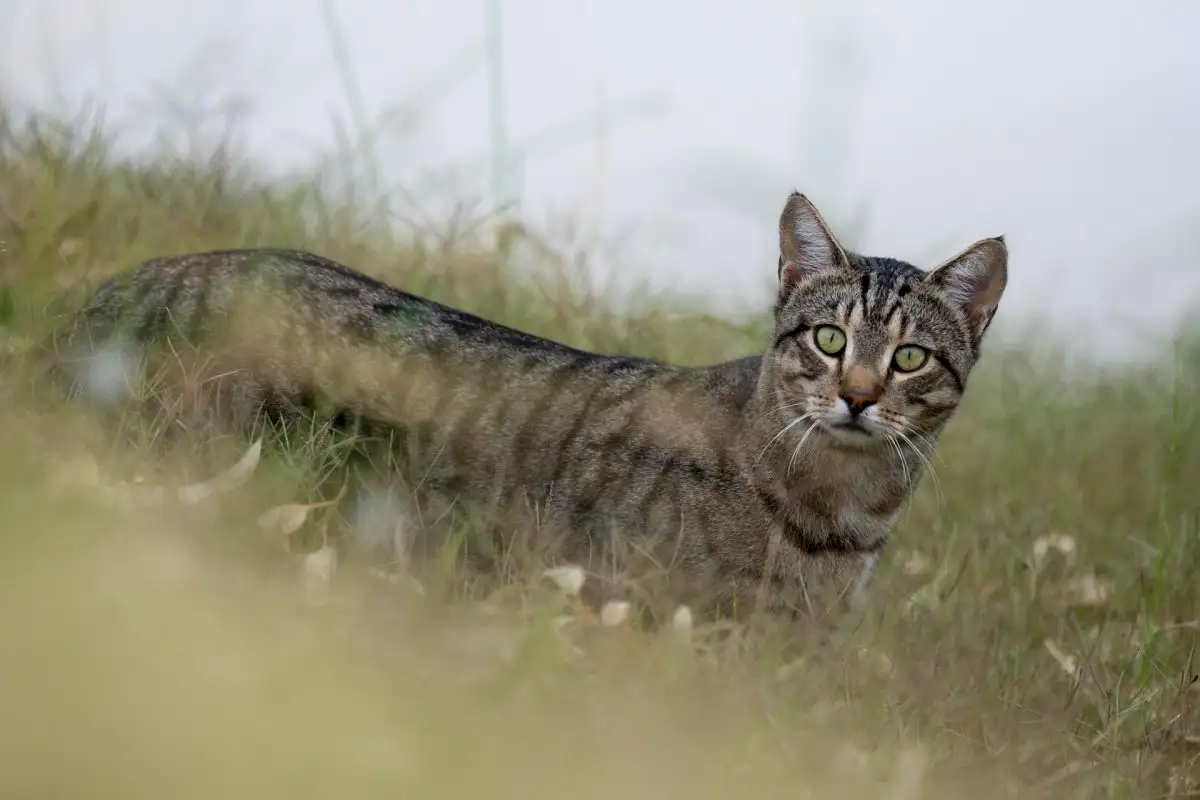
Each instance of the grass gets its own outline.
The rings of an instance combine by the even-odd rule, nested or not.
[[[118,447],[76,409],[31,405],[11,364],[0,383],[5,446],[0,453],[0,642],[0,753],[3,796],[313,796],[415,793],[419,796],[693,796],[1147,798],[1200,794],[1200,668],[1193,653],[1200,638],[1200,419],[1191,401],[1200,389],[1200,343],[1185,330],[1159,363],[1117,369],[1066,361],[1050,341],[1010,336],[986,353],[967,398],[885,559],[867,619],[833,660],[790,660],[739,635],[651,633],[601,625],[534,575],[512,575],[513,589],[470,601],[423,575],[426,591],[342,566],[326,584],[311,560],[285,553],[278,525],[258,525],[264,510],[310,498],[304,452],[268,452],[245,484],[193,505],[134,502],[160,480],[205,480],[213,467],[185,461],[161,478],[142,449]],[[228,149],[203,162],[163,158],[123,164],[85,122],[0,117],[0,318],[11,350],[38,335],[101,278],[148,256],[199,249],[269,244],[313,249],[416,292],[576,346],[703,364],[762,349],[769,317],[722,321],[655,297],[632,305],[587,291],[573,259],[522,227],[490,239],[477,223],[397,232],[385,217],[331,201],[311,182],[266,185]],[[245,446],[225,442],[215,455],[228,467]],[[112,485],[136,472],[147,482],[118,493]]]

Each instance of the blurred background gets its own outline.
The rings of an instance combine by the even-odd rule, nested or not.
[[[138,0],[0,0],[0,93],[19,106],[75,112],[86,104],[101,108],[122,149],[210,148],[229,135],[267,172],[296,174],[337,153],[346,185],[384,199],[398,219],[444,220],[460,206],[482,213],[503,206],[545,226],[568,225],[595,253],[595,268],[690,296],[720,309],[761,307],[771,297],[777,213],[793,187],[810,194],[853,248],[931,265],[977,238],[1006,233],[1014,260],[1004,315],[1052,326],[1077,347],[1106,358],[1152,353],[1187,313],[1200,285],[1200,260],[1189,234],[1200,217],[1200,51],[1194,45],[1200,8],[1193,0],[1011,0],[964,3],[959,0],[508,0],[215,0],[193,4]]]
[[[1200,0],[391,0],[0,0],[0,740],[0,797],[307,797],[396,795],[421,797],[748,798],[802,794],[894,800],[941,797],[1200,798],[1200,405],[1200,256],[1191,239],[1200,217]],[[148,257],[197,249],[266,245],[313,249],[406,289],[578,347],[698,365],[755,352],[768,339],[780,210],[793,188],[810,195],[848,247],[932,267],[978,238],[1006,234],[1012,254],[1009,288],[971,391],[883,558],[868,618],[829,660],[759,648],[723,623],[655,638],[562,597],[519,558],[486,580],[454,567],[465,536],[526,535],[466,518],[428,569],[368,572],[327,545],[326,462],[342,444],[317,434],[238,458],[246,443],[192,429],[176,415],[126,415],[118,426],[23,389],[14,365],[100,281]],[[306,555],[286,544],[293,521],[323,547]],[[1146,359],[1144,369],[1096,369],[1092,360]],[[223,496],[185,506],[200,488]]]

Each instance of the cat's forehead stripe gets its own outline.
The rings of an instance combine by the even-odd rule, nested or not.
[[[913,335],[915,327],[915,319],[906,312],[904,297],[911,292],[910,277],[905,270],[891,266],[880,269],[874,269],[868,266],[863,268],[858,277],[855,291],[848,285],[828,302],[831,308],[835,307],[840,321],[850,329],[883,328],[889,335],[901,337]]]

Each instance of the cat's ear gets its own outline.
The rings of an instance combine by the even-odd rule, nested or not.
[[[991,321],[1006,286],[1008,253],[1003,235],[978,241],[931,272],[926,279],[945,293],[953,304],[963,312],[977,339],[983,335]]]
[[[841,269],[848,264],[846,255],[815,207],[805,196],[794,191],[788,199],[780,219],[780,244],[779,277],[781,288],[788,288],[802,281],[825,272]]]

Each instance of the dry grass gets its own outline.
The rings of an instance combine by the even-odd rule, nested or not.
[[[869,618],[832,662],[790,661],[734,636],[641,634],[622,624],[606,627],[532,575],[502,597],[468,603],[342,568],[326,583],[318,564],[283,554],[281,533],[294,509],[262,519],[268,509],[310,497],[303,452],[268,452],[244,484],[188,505],[175,493],[112,485],[149,466],[137,448],[113,450],[92,423],[68,409],[28,406],[11,370],[3,375],[0,571],[0,753],[3,796],[318,795],[415,791],[421,796],[777,796],[785,792],[816,797],[1185,797],[1200,791],[1200,695],[1194,651],[1200,638],[1199,421],[1192,399],[1200,388],[1200,347],[1184,336],[1157,365],[1117,371],[1063,364],[1046,342],[991,349],[934,465],[887,556]],[[396,233],[382,217],[333,204],[307,184],[267,187],[228,151],[206,163],[121,164],[77,125],[26,124],[0,118],[0,315],[9,344],[37,335],[99,278],[147,256],[198,249],[263,244],[310,248],[432,297],[574,345],[698,363],[754,351],[764,342],[766,318],[731,322],[642,304],[619,312],[614,299],[587,293],[573,276],[579,263],[525,231],[498,245],[469,223]],[[156,481],[211,478],[187,463]],[[243,447],[224,442],[214,457],[232,465]],[[324,509],[311,509],[306,524],[319,525]]]

